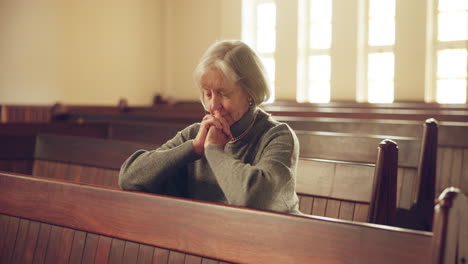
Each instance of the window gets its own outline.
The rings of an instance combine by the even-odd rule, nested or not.
[[[271,97],[269,102],[274,101],[275,93],[274,89],[275,79],[275,70],[276,32],[276,4],[274,0],[243,0],[243,14],[242,37],[244,41],[256,50],[266,69],[271,85]]]
[[[297,99],[300,103],[305,101],[319,103],[325,103],[330,101],[330,92],[331,64],[330,51],[332,40],[332,0],[299,0],[298,9],[298,72],[297,76],[298,86]]]
[[[373,103],[391,103],[394,99],[394,70],[395,60],[394,56],[395,32],[395,15],[396,5],[395,0],[368,0],[367,40],[367,72],[366,80],[367,90],[367,101]]]
[[[434,46],[433,58],[435,62],[433,71],[432,72],[434,76],[432,85],[436,86],[436,101],[439,103],[467,103],[467,65],[468,15],[468,1],[464,0],[438,0],[435,5],[434,22]]]

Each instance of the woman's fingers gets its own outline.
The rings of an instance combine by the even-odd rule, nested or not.
[[[214,113],[210,115],[206,115],[203,119],[202,124],[204,123],[208,125],[213,126],[220,130],[222,130],[224,134],[225,133],[227,137],[232,138],[232,134],[230,130],[230,125],[228,121],[217,111],[214,112]]]
[[[217,120],[222,124],[222,130],[224,133],[228,138],[232,138],[232,134],[230,130],[230,126],[228,122],[219,112],[220,111],[215,111],[214,115]]]

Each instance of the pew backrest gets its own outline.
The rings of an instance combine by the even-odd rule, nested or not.
[[[37,248],[30,258],[41,258],[55,262],[59,259],[75,261],[74,257],[83,258],[93,252],[95,259],[115,260],[146,258],[150,254],[156,256],[160,253],[159,248],[170,250],[169,257],[188,259],[184,254],[236,263],[343,263],[351,260],[357,263],[429,263],[432,238],[430,233],[324,218],[290,215],[198,202],[182,199],[95,187],[43,179],[0,174],[0,192],[5,195],[0,196],[0,221],[8,222],[8,232],[0,233],[0,242],[16,238],[17,243],[6,243],[2,245],[5,259],[11,260],[26,242],[26,249]],[[39,239],[33,240],[24,238],[36,234]],[[48,190],[47,196],[40,190]]]

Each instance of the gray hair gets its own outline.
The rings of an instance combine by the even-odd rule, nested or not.
[[[201,58],[194,72],[194,80],[196,85],[200,90],[202,76],[208,71],[214,69],[219,70],[227,81],[237,84],[248,93],[256,107],[260,105],[268,100],[270,96],[270,87],[264,67],[256,52],[243,42],[239,40],[225,40],[221,41],[217,41],[208,48]],[[200,96],[201,101],[204,106],[203,92]]]

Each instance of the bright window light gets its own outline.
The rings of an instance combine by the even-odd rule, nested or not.
[[[308,100],[309,102],[318,103],[326,103],[330,102],[330,81],[311,81],[309,85],[309,89],[310,91]]]
[[[256,51],[265,68],[266,73],[271,86],[270,99],[267,103],[272,103],[275,99],[275,63],[276,41],[276,5],[274,0],[242,0],[242,39]]]
[[[450,79],[444,80],[442,79],[437,81],[437,102],[440,103],[466,103],[467,98],[466,95],[467,83],[466,79]]]
[[[437,54],[437,101],[440,103],[466,103],[467,75],[467,49],[447,49],[445,50],[440,50]]]
[[[447,49],[445,50],[440,50],[437,55],[437,62],[438,60],[437,69],[437,78],[467,78],[467,49]]]
[[[446,12],[438,14],[438,41],[451,41],[464,40],[468,39],[468,12]]]
[[[372,103],[389,103],[393,102],[394,96],[394,54],[391,52],[386,52],[384,53],[373,53],[369,54],[368,59],[368,101]]]
[[[331,64],[331,59],[329,55],[322,55],[318,56],[309,56],[309,71],[308,75],[309,83],[309,96],[308,100],[311,102],[320,103],[325,103],[330,101],[330,86]]]
[[[310,33],[309,35],[310,39],[309,44],[310,42],[310,48],[313,49],[329,49],[331,45],[332,33],[331,23],[315,23],[310,25]]]
[[[369,22],[369,46],[375,46],[394,45],[395,41],[395,21],[392,17],[391,19],[371,19]]]
[[[309,21],[314,22],[330,22],[332,17],[332,0],[310,0],[309,3],[309,11],[310,9]]]
[[[464,0],[439,0],[438,3],[438,10],[444,12],[462,10],[468,10],[468,1]]]
[[[318,81],[328,81],[330,80],[331,68],[331,60],[329,55],[323,55],[319,56],[310,56],[309,61],[309,77],[308,75],[309,80]]]
[[[376,82],[370,81],[368,85],[368,101],[371,103],[392,103],[394,99],[393,89],[394,85],[393,81],[383,82],[385,81]]]
[[[372,81],[387,80],[393,80],[394,76],[394,54],[389,52],[384,53],[373,53],[369,54],[368,65],[369,65],[368,74],[368,79]]]
[[[270,82],[274,83],[275,79],[275,60],[272,58],[265,58],[264,56],[261,60],[264,66],[269,78]]]
[[[396,4],[395,0],[370,0],[369,3],[369,17],[373,18],[392,17],[395,15],[395,10]]]
[[[298,90],[297,97],[298,101],[302,101],[326,103],[330,101],[330,88],[331,62],[330,51],[332,40],[332,0],[299,0],[298,5],[298,67]]]
[[[257,48],[258,52],[263,53],[273,53],[276,48],[276,5],[273,3],[262,3],[257,6]]]

